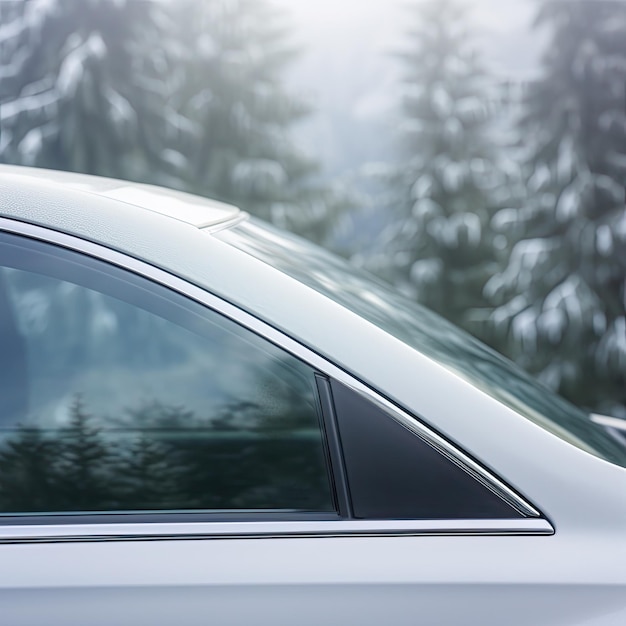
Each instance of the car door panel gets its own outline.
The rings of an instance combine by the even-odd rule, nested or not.
[[[113,623],[119,626],[142,623],[184,626],[211,623],[241,625],[253,623],[274,625],[334,623],[382,624],[424,624],[539,625],[592,624],[618,626],[626,614],[626,581],[615,585],[615,572],[604,572],[609,541],[582,549],[582,541],[553,537],[388,537],[276,538],[142,542],[117,542],[10,545],[1,546],[0,589],[3,623],[19,626],[30,624],[99,626]]]

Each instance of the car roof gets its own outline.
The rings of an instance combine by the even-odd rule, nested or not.
[[[23,184],[48,184],[91,194],[123,202],[148,211],[156,212],[199,228],[209,228],[226,225],[230,222],[234,222],[242,217],[242,212],[235,206],[183,192],[162,187],[96,176],[37,168],[2,165],[0,169],[0,177],[5,180],[14,179]]]

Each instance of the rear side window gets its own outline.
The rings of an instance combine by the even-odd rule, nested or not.
[[[335,381],[330,381],[332,390],[354,514],[357,519],[502,519],[521,517],[520,513],[469,474],[369,401],[351,389]]]
[[[313,370],[289,354],[215,312],[155,284],[89,258],[40,243],[0,234],[0,514],[153,511],[334,511]]]

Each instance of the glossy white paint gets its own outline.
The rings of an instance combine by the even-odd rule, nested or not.
[[[624,586],[615,583],[615,572],[607,571],[607,559],[614,559],[615,536],[607,535],[590,542],[578,536],[548,537],[426,537],[271,539],[23,545],[3,546],[0,570],[0,601],[3,623],[19,626],[44,623],[50,626],[133,625],[147,623],[157,626],[190,625],[213,623],[238,625],[261,624],[363,624],[367,626],[419,624],[501,626],[584,624],[599,626],[621,626],[624,622]]]
[[[626,471],[590,455],[552,435],[375,326],[292,279],[190,225],[107,198],[46,183],[36,175],[0,170],[0,215],[85,239],[165,270],[232,303],[313,350],[366,385],[383,390],[388,399],[417,416],[488,467],[540,510],[555,528],[554,536],[436,536],[269,538],[218,538],[171,541],[123,541],[0,545],[0,591],[1,623],[18,624],[231,624],[355,623],[368,624],[590,624],[620,626],[626,623]],[[0,228],[12,229],[7,219]],[[25,176],[37,179],[27,186]]]
[[[35,175],[19,166],[2,166],[2,176],[10,176],[17,184],[22,179],[26,185],[43,183],[49,186],[57,186],[64,190],[70,189],[120,201],[126,204],[130,204],[145,210],[160,213],[170,218],[185,222],[197,228],[210,228],[237,220],[241,213],[237,207],[213,200],[179,191],[151,185],[134,183],[102,177],[85,175],[77,176],[73,173],[51,170],[37,170]]]

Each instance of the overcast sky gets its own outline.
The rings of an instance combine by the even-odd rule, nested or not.
[[[403,42],[407,24],[405,7],[412,0],[271,0],[277,5],[285,9],[293,24],[293,39],[302,49],[302,56],[292,67],[289,79],[292,87],[312,104],[317,113],[297,130],[307,152],[316,154],[335,171],[349,169],[359,154],[365,159],[376,159],[383,149],[380,138],[390,133],[385,126],[391,118],[391,109],[397,101],[396,94],[398,64],[390,53]],[[484,57],[492,71],[509,80],[524,80],[534,72],[540,52],[540,39],[530,34],[529,27],[534,9],[534,0],[463,0],[474,5],[472,16],[477,28],[477,44],[483,47]],[[378,124],[378,132],[371,124]]]
[[[368,42],[373,50],[390,46],[401,37],[406,23],[404,7],[412,2],[425,0],[314,0],[310,1],[296,0],[273,0],[275,4],[284,7],[291,16],[299,40],[303,42],[311,55],[325,45],[344,36],[346,43],[355,41],[359,35],[363,42]],[[516,73],[526,71],[530,61],[535,61],[535,50],[516,49],[526,38],[535,3],[531,0],[463,0],[473,6],[472,17],[480,33],[480,39],[486,46],[489,59],[499,71]]]

